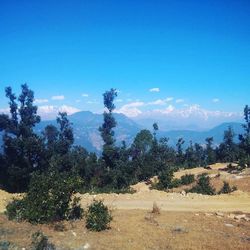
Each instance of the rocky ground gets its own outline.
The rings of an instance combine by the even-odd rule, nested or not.
[[[63,222],[64,226],[64,231],[57,231],[55,225],[32,225],[24,222],[20,223],[8,221],[6,217],[2,214],[0,215],[0,241],[9,241],[15,243],[16,249],[30,249],[31,235],[38,230],[42,231],[48,236],[50,241],[56,245],[58,249],[135,249],[250,249],[250,174],[247,170],[241,173],[230,173],[220,170],[226,166],[222,164],[215,164],[208,170],[201,168],[197,168],[190,170],[179,171],[176,175],[177,178],[186,173],[199,174],[206,171],[211,177],[213,186],[214,185],[218,191],[223,184],[223,180],[227,181],[232,185],[236,185],[238,190],[230,194],[212,196],[208,196],[196,194],[186,194],[183,190],[187,187],[182,187],[175,189],[168,193],[162,191],[150,190],[149,186],[144,183],[139,183],[132,187],[137,191],[133,194],[103,194],[93,195],[87,194],[81,195],[83,208],[94,199],[101,199],[111,208],[114,219],[111,224],[111,228],[103,232],[96,233],[87,231],[85,227],[85,221],[83,220],[71,223],[69,222]],[[0,190],[0,212],[3,213],[7,202],[14,196]],[[160,210],[160,214],[151,213],[154,202]]]

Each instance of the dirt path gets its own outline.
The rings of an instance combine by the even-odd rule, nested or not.
[[[195,212],[202,211],[204,212],[221,211],[227,212],[234,211],[250,212],[250,194],[239,191],[233,193],[228,195],[210,196],[201,195],[195,194],[190,194],[184,195],[177,193],[169,193],[153,190],[149,190],[151,191],[132,194],[119,194],[121,195],[110,194],[90,195],[86,194],[81,196],[82,200],[82,204],[84,207],[88,204],[94,199],[98,199],[104,200],[105,204],[111,207],[118,209],[139,209],[148,210],[152,208],[153,202],[156,202],[159,207],[164,211],[191,211]]]
[[[225,164],[214,164],[211,168],[211,170],[207,170],[203,168],[195,168],[193,169],[180,171],[175,174],[179,179],[181,175],[188,173],[194,174],[196,175],[205,172],[211,175],[220,173],[220,177],[217,182],[225,179],[242,188],[230,194],[210,196],[195,194],[188,194],[184,195],[180,193],[181,189],[174,193],[169,193],[156,190],[150,190],[148,186],[143,182],[132,186],[137,192],[133,194],[105,194],[91,195],[87,193],[79,196],[81,197],[81,202],[84,208],[94,200],[94,199],[103,200],[105,204],[116,209],[130,210],[135,209],[147,210],[151,209],[154,202],[164,211],[211,212],[221,211],[225,212],[240,211],[250,213],[250,179],[249,174],[237,176],[235,175],[229,174],[223,171],[219,171],[219,169],[225,167]],[[0,213],[4,211],[6,204],[15,196],[8,193],[0,190]],[[239,179],[235,177],[242,177]],[[15,197],[19,196],[17,193]]]

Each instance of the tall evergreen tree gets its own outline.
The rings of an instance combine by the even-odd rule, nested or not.
[[[206,143],[206,151],[205,149],[206,157],[206,164],[214,164],[216,161],[216,157],[215,150],[213,148],[213,137],[209,137],[205,139]]]
[[[250,167],[250,108],[247,104],[244,109],[244,114],[245,124],[242,125],[246,133],[239,135],[240,145],[241,152],[240,153],[240,165],[243,167],[248,166],[246,167]]]
[[[114,116],[113,117],[113,112],[115,108],[114,101],[117,96],[117,91],[111,87],[110,91],[106,91],[103,95],[104,101],[104,107],[108,110],[103,112],[104,121],[102,125],[99,129],[100,133],[101,131],[101,136],[104,142],[102,155],[105,162],[106,168],[111,169],[115,167],[115,160],[116,152],[115,147],[114,130],[113,130],[116,126],[116,122]]]
[[[183,138],[179,138],[176,144],[176,151],[177,149],[176,156],[176,162],[177,166],[181,166],[183,165],[185,160],[183,150],[183,145],[185,142]]]
[[[31,176],[31,173],[37,170],[42,169],[46,166],[46,161],[43,141],[39,136],[34,133],[33,129],[36,124],[40,122],[40,116],[37,115],[37,108],[34,104],[34,95],[33,91],[29,89],[28,84],[21,85],[21,93],[17,99],[15,95],[12,91],[11,87],[7,87],[5,90],[7,99],[9,98],[10,116],[0,115],[0,131],[4,130],[3,140],[4,146],[3,150],[4,164],[3,170],[4,174],[4,180],[1,180],[6,189],[13,192],[21,192],[26,190]],[[17,104],[17,100],[19,101],[19,105]]]
[[[236,160],[237,158],[238,152],[238,148],[235,142],[234,141],[235,134],[232,128],[230,127],[229,126],[228,130],[224,131],[223,141],[219,146],[217,151],[218,153],[218,159],[222,161],[223,162],[232,162]]]

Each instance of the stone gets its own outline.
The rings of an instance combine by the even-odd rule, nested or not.
[[[72,235],[75,237],[78,235],[73,231],[71,231]]]
[[[188,230],[185,228],[181,226],[177,226],[173,228],[172,231],[172,232],[179,233],[188,233]]]
[[[222,217],[224,217],[224,214],[220,212],[216,212],[216,215]]]
[[[186,193],[184,189],[182,192],[181,190],[181,195],[186,196]]]
[[[90,248],[90,244],[88,243],[86,243],[83,247],[83,249],[89,249]]]
[[[225,226],[230,227],[234,227],[234,225],[232,224],[225,224]]]
[[[229,213],[228,218],[233,219],[235,218],[235,214],[230,214]]]
[[[205,213],[205,216],[212,216],[214,214],[210,213]]]
[[[237,220],[240,220],[245,218],[246,216],[246,214],[242,214],[240,215],[235,215],[235,217],[233,217]]]
[[[250,221],[250,218],[248,217],[244,217],[243,219],[248,222]]]

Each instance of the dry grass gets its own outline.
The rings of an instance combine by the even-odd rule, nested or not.
[[[114,220],[111,224],[111,229],[101,232],[90,232],[85,229],[83,220],[72,223],[64,222],[66,230],[62,232],[54,231],[53,227],[42,225],[40,226],[27,223],[17,223],[8,221],[4,216],[0,216],[0,228],[2,232],[0,235],[0,240],[8,240],[28,249],[31,241],[31,236],[35,231],[40,230],[49,237],[50,242],[54,243],[59,249],[79,249],[88,243],[91,249],[136,249],[198,249],[250,249],[250,222],[237,222],[226,217],[220,218],[214,216],[207,216],[203,213],[163,212],[156,217],[151,213],[139,210],[116,210],[114,213]],[[151,214],[151,221],[144,218],[149,214]],[[224,224],[232,224],[234,227],[228,227]]]

